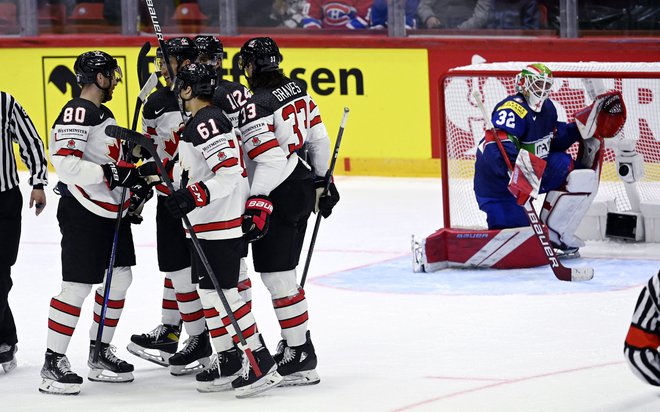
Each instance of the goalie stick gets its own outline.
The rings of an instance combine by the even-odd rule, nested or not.
[[[531,227],[541,246],[547,258],[548,263],[556,278],[562,281],[584,281],[592,279],[594,275],[594,269],[589,267],[577,268],[568,268],[562,265],[557,256],[548,238],[545,234],[539,217],[530,199],[525,203],[524,208]],[[513,168],[509,159],[484,106],[481,93],[476,89],[472,94],[478,106],[482,113],[487,128],[493,132],[495,139],[494,139],[507,165],[509,172],[513,172]]]
[[[182,219],[185,227],[188,231],[195,250],[214,285],[219,297],[239,340],[239,348],[245,353],[256,376],[260,378],[263,374],[258,365],[250,348],[249,348],[232,310],[216,277],[194,231],[191,222],[185,214]],[[171,180],[160,158],[152,141],[145,136],[137,132],[115,125],[108,125],[105,130],[107,135],[121,139],[139,145],[147,150],[152,156],[159,171],[163,181],[172,194],[175,190]]]
[[[105,322],[110,289],[118,242],[119,231],[122,219],[123,208],[128,188],[123,187],[120,198],[119,207],[117,213],[114,235],[110,258],[105,278],[103,298],[99,317],[99,321],[93,354],[93,362],[97,362],[101,346],[101,341]],[[133,119],[131,129],[136,131],[140,108],[150,93],[154,88],[158,81],[156,73],[152,73],[147,80],[142,83],[140,64],[146,57],[151,48],[150,43],[146,42],[142,47],[139,53],[137,66],[138,78],[141,88],[136,101]],[[130,145],[124,154],[125,159],[130,157]]]
[[[322,196],[327,195],[330,185],[333,173],[338,156],[340,146],[343,134],[349,111],[349,107],[344,107],[343,112],[343,116],[340,125],[337,138],[335,145],[334,150],[329,168],[325,176],[325,184]],[[303,288],[305,283],[311,261],[311,259],[322,216],[321,216],[320,210],[317,214],[308,252],[300,284],[301,288]]]

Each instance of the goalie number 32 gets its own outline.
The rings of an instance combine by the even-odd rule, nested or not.
[[[507,127],[512,129],[515,128],[515,116],[513,112],[503,110],[497,113],[498,118],[495,122],[496,125],[503,126],[503,125]]]

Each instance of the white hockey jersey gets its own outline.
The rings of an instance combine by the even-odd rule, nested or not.
[[[145,104],[143,110],[143,133],[149,137],[154,143],[157,152],[162,161],[171,160],[177,155],[180,137],[179,130],[182,122],[182,118],[176,97],[173,92],[166,87],[161,87],[150,95]],[[170,193],[164,184],[155,185],[158,195],[165,195]],[[178,179],[173,179],[174,188],[178,188]]]
[[[50,135],[50,159],[61,181],[66,184],[69,191],[86,209],[97,215],[108,218],[116,218],[122,191],[121,186],[110,191],[100,165],[113,162],[118,162],[121,157],[121,145],[119,140],[105,134],[105,126],[117,124],[112,113],[104,104],[98,107],[91,101],[79,97],[68,102],[63,108],[53,126]],[[123,208],[124,214],[129,205],[129,200],[127,195]]]
[[[295,80],[287,80],[277,87],[258,89],[246,105],[241,108],[239,120],[243,143],[243,149],[250,161],[247,166],[251,168],[254,161],[254,170],[249,170],[251,179],[250,195],[267,195],[288,177],[292,173],[299,161],[297,152],[305,144],[309,154],[308,158],[315,174],[323,177],[327,171],[330,154],[330,143],[326,128],[321,119],[319,108],[307,93],[303,84]]]
[[[187,215],[197,236],[201,239],[228,239],[242,237],[241,221],[249,191],[246,171],[243,166],[240,146],[232,125],[220,108],[210,105],[199,110],[196,114],[186,125],[179,143],[179,160],[183,173],[187,173],[189,183],[203,182],[208,188],[210,201],[208,205],[196,208]]]

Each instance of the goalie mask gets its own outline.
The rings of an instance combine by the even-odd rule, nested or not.
[[[544,102],[549,97],[552,87],[554,79],[551,71],[546,65],[539,63],[527,65],[516,77],[516,91],[523,95],[531,109],[536,112],[540,112]]]
[[[242,47],[240,51],[238,65],[241,70],[245,72],[246,68],[252,64],[252,75],[267,72],[275,72],[280,70],[279,65],[283,59],[278,47],[274,40],[269,37],[258,37],[247,41]]]
[[[199,97],[210,100],[212,99],[217,83],[217,79],[215,71],[212,66],[198,63],[192,63],[182,67],[177,76],[175,94],[179,97],[181,91],[188,87],[192,87],[192,97]]]

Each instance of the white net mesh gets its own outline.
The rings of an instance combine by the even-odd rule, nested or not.
[[[631,200],[615,169],[615,148],[622,141],[635,143],[636,151],[644,157],[645,178],[635,183],[633,188],[641,201],[660,199],[660,63],[544,63],[554,72],[555,81],[549,98],[555,103],[560,121],[572,121],[575,112],[591,103],[596,94],[606,90],[615,89],[621,91],[627,108],[627,120],[623,131],[615,138],[607,139],[600,187],[596,200],[614,200],[618,212],[631,210]],[[504,63],[486,63],[453,69],[444,79],[441,90],[444,118],[441,124],[441,160],[446,170],[443,180],[445,184],[444,200],[445,214],[445,226],[468,228],[486,228],[485,214],[478,209],[473,190],[474,166],[476,147],[483,135],[485,122],[472,94],[474,90],[480,90],[486,109],[490,114],[495,104],[514,92],[514,77],[529,62],[508,62]],[[568,150],[575,157],[577,150],[577,144]]]

